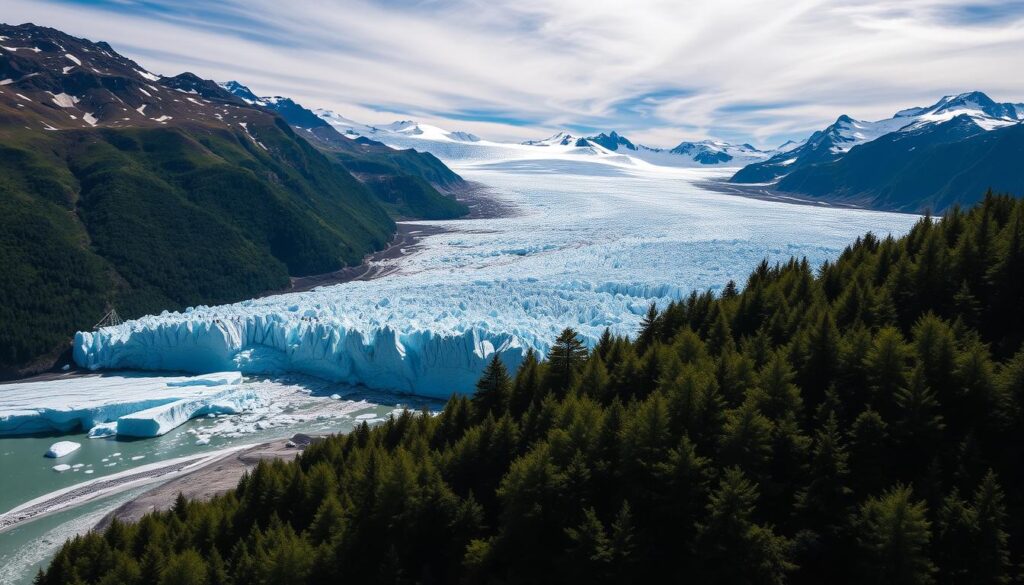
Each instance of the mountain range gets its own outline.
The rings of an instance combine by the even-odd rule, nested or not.
[[[462,216],[468,213],[468,207],[448,195],[452,192],[465,187],[465,181],[430,153],[407,149],[397,150],[372,139],[360,137],[354,140],[341,134],[336,128],[318,115],[289,98],[280,96],[258,97],[247,87],[236,81],[229,81],[220,86],[251,106],[269,109],[279,115],[302,136],[340,163],[372,191],[394,215],[405,218],[448,219]]]
[[[875,121],[856,120],[844,115],[797,147],[741,169],[731,178],[732,182],[766,185],[775,190],[831,201],[850,203],[873,208],[917,212],[930,210],[938,213],[955,204],[968,204],[978,201],[988,189],[1013,193],[1024,193],[1024,116],[1024,104],[998,103],[983,93],[975,92],[946,96],[930,106],[905,109],[886,119]]]
[[[235,301],[289,286],[289,277],[323,273],[360,262],[366,254],[385,247],[396,230],[393,216],[453,217],[465,213],[465,207],[438,192],[434,185],[457,186],[462,180],[429,154],[395,151],[377,143],[337,140],[338,148],[327,146],[332,128],[285,101],[263,105],[251,103],[215,83],[187,72],[171,77],[155,75],[102,42],[76,38],[54,29],[29,25],[0,25],[0,268],[0,349],[0,373],[12,374],[48,364],[76,330],[87,329],[113,306],[126,317],[201,304]],[[315,125],[303,129],[302,119]]]
[[[801,141],[789,141],[771,150],[761,150],[747,143],[737,144],[714,140],[684,141],[671,149],[642,145],[615,131],[593,135],[576,135],[564,130],[544,139],[513,144],[488,141],[467,133],[453,132],[408,120],[379,127],[360,124],[330,111],[319,110],[315,113],[350,138],[371,136],[389,145],[429,150],[445,159],[474,158],[591,156],[588,160],[613,164],[647,164],[670,167],[738,168],[728,181],[738,185],[749,184],[759,192],[775,191],[828,202],[885,210],[941,213],[952,205],[974,203],[988,191],[1024,193],[1024,167],[1019,162],[1024,156],[1024,103],[997,103],[984,93],[977,91],[943,97],[931,106],[907,108],[884,120],[868,121],[841,115],[832,124]]]
[[[563,131],[543,140],[527,141],[521,144],[533,146],[567,146],[599,148],[611,152],[621,152],[653,164],[668,166],[740,166],[769,158],[777,151],[762,151],[748,144],[733,144],[720,141],[706,140],[694,142],[685,141],[670,149],[666,149],[638,144],[615,131],[584,137],[577,137]]]

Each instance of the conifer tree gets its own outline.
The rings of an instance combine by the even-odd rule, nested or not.
[[[770,527],[755,524],[752,520],[758,495],[757,486],[746,479],[738,468],[730,468],[725,471],[717,488],[712,494],[707,505],[705,520],[698,525],[697,540],[697,555],[702,569],[699,582],[713,584],[733,584],[737,583],[784,584],[786,573],[793,568],[786,555],[788,544],[785,539],[775,534]]]
[[[547,388],[559,394],[566,392],[575,382],[580,368],[587,356],[587,349],[574,330],[567,327],[556,339],[549,353],[548,360],[546,383]]]
[[[897,585],[926,585],[934,582],[934,566],[928,554],[931,538],[931,524],[927,518],[927,509],[925,503],[913,500],[911,488],[899,485],[876,497],[872,497],[862,504],[857,519],[857,539],[864,558],[863,565],[865,582],[882,583]]]
[[[475,419],[481,420],[489,414],[500,417],[507,409],[511,398],[512,388],[512,380],[499,354],[495,353],[482,374],[476,385],[476,390],[472,398]]]

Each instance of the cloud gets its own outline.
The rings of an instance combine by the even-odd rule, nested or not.
[[[683,139],[715,137],[769,145],[804,136],[846,113],[858,118],[881,118],[907,106],[933,103],[940,95],[978,89],[1000,100],[1021,101],[1024,88],[1015,71],[1024,60],[1024,9],[1020,1],[903,0],[899,3],[859,0],[727,0],[701,3],[670,0],[636,0],[626,6],[618,0],[422,0],[277,2],[269,0],[91,0],[5,0],[4,18],[13,22],[31,21],[95,40],[104,40],[152,70],[169,75],[186,70],[217,80],[238,79],[259,93],[288,95],[310,107],[325,107],[369,123],[385,123],[396,117],[412,118],[497,139],[533,138],[559,130],[615,129],[641,142],[671,146]]]

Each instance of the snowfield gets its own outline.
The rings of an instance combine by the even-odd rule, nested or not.
[[[695,289],[719,289],[731,278],[739,283],[764,257],[773,262],[804,256],[815,265],[835,256],[857,236],[866,232],[903,234],[918,218],[908,215],[764,201],[716,193],[701,187],[701,181],[728,176],[734,169],[666,169],[611,157],[582,157],[564,154],[541,159],[506,156],[503,152],[479,154],[485,143],[449,141],[434,153],[467,179],[489,186],[494,196],[517,209],[514,218],[416,222],[445,230],[426,237],[403,258],[383,261],[393,270],[387,277],[217,306],[149,316],[95,332],[79,332],[74,341],[75,362],[90,369],[125,368],[203,373],[230,370],[251,374],[303,373],[331,380],[440,398],[471,391],[483,367],[496,352],[514,370],[529,347],[543,354],[561,329],[572,326],[591,343],[607,328],[618,334],[634,335],[647,306],[682,298]]]

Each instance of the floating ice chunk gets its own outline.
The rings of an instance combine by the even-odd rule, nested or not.
[[[51,458],[58,458],[63,457],[77,450],[81,447],[81,444],[73,441],[60,441],[51,445],[45,456]]]
[[[210,442],[210,437],[208,437],[204,436],[197,439],[195,443],[197,445],[208,445]]]
[[[377,418],[377,415],[373,413],[366,413],[368,414],[363,414],[356,416],[356,420],[367,420]]]
[[[116,452],[111,455],[111,457],[120,457],[122,454],[120,452]]]
[[[181,400],[122,416],[117,421],[117,435],[136,437],[152,437],[164,434],[191,419],[213,413],[218,414],[237,414],[263,405],[264,401],[263,395],[256,390],[239,386],[191,398]]]
[[[133,461],[137,461],[145,458],[145,456],[143,455],[140,455],[136,456],[132,456],[131,459]]]
[[[72,468],[72,466],[67,464],[57,464],[59,465],[54,465],[52,468],[53,470],[59,472],[63,472],[68,470]]]
[[[333,394],[329,397],[333,400],[340,400],[341,398],[341,396],[340,395],[335,393],[336,394]]]
[[[83,472],[86,474],[93,474],[94,472],[95,471],[91,469],[87,469]]]

